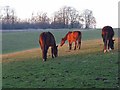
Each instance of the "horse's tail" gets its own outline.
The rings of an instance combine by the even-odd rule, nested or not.
[[[45,33],[42,33],[39,38],[39,42],[42,52],[42,56],[44,62],[47,58],[47,50],[46,41],[46,37]]]
[[[42,44],[41,41],[41,34],[39,37],[39,42],[40,48]]]
[[[78,33],[78,40],[81,41],[82,35],[80,31]]]
[[[79,30],[78,33],[78,44],[79,50],[81,47],[81,42],[82,34]]]
[[[46,43],[46,38],[45,33],[42,33],[39,38],[39,43],[41,47],[41,48],[45,48],[46,46],[45,47]]]

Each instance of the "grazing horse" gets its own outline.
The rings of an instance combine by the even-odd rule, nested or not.
[[[60,47],[61,46],[66,42],[64,41],[68,40],[69,44],[69,50],[73,49],[72,48],[72,43],[75,42],[75,45],[74,50],[76,50],[77,40],[78,42],[78,46],[80,50],[81,44],[81,37],[82,35],[80,31],[72,31],[74,32],[70,31],[64,36],[66,37],[62,38],[61,43]]]
[[[109,53],[109,50],[114,49],[114,42],[115,40],[113,39],[114,33],[114,31],[112,27],[110,26],[106,26],[102,28],[102,36],[104,44],[104,53],[108,51]]]
[[[44,32],[40,34],[39,41],[40,46],[42,50],[42,55],[43,61],[46,61],[47,57],[47,52],[49,47],[51,47],[52,58],[57,57],[58,53],[58,49],[56,48],[59,46],[56,46],[56,42],[54,37],[52,33],[48,32]]]

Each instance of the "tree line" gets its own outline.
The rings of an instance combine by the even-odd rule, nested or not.
[[[6,6],[1,9],[0,10],[1,14],[0,12],[0,18],[2,22],[2,29],[46,29],[50,28],[54,29],[67,28],[95,28],[96,26],[96,20],[94,16],[93,17],[93,13],[92,11],[87,9],[83,10],[83,12],[81,12],[81,13],[74,8],[73,7],[65,6],[59,9],[58,11],[54,12],[54,14],[51,18],[47,16],[47,13],[45,12],[38,12],[37,14],[33,13],[32,12],[31,17],[24,20],[22,20],[18,17],[15,14],[15,10],[8,6]]]

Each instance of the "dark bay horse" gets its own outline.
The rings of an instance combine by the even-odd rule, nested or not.
[[[44,32],[40,34],[39,41],[40,46],[42,50],[42,55],[43,61],[46,61],[47,57],[47,52],[49,47],[51,47],[52,58],[59,56],[58,55],[58,51],[57,47],[59,46],[56,46],[56,42],[54,37],[52,33],[50,32]]]
[[[69,50],[73,49],[72,48],[72,43],[75,42],[75,45],[74,50],[76,50],[77,42],[78,40],[78,47],[80,50],[81,46],[81,39],[82,35],[80,31],[70,31],[64,36],[66,37],[62,38],[60,46],[61,46],[65,43],[66,39],[69,43]]]
[[[103,39],[104,45],[104,54],[107,50],[109,53],[109,50],[114,49],[114,41],[116,40],[113,39],[114,33],[114,31],[112,27],[110,26],[106,26],[102,28],[102,34],[101,34]]]

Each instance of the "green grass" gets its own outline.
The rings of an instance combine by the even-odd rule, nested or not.
[[[10,54],[8,54],[2,58],[4,62],[2,64],[2,87],[5,88],[118,88],[118,79],[119,81],[118,72],[118,63],[119,65],[118,57],[118,53],[117,48],[118,50],[117,43],[119,42],[115,42],[115,50],[112,51],[108,53],[104,54],[102,50],[103,46],[102,40],[101,37],[101,31],[99,30],[93,30],[91,31],[82,31],[82,41],[83,39],[81,50],[76,50],[68,51],[68,45],[64,45],[63,47],[59,47],[59,56],[56,58],[52,59],[49,55],[51,53],[48,53],[48,58],[46,62],[42,62],[41,53],[40,49],[39,48],[37,49],[23,52],[15,53],[14,55]],[[38,41],[39,37],[40,31],[35,31],[37,32],[15,32],[3,33],[3,44],[2,42],[3,48],[3,53],[6,55],[5,53],[7,53],[24,50],[32,48],[39,47]],[[59,43],[61,39],[69,30],[50,30],[55,36],[57,43]],[[115,32],[115,37],[117,37],[117,29]]]
[[[2,35],[2,52],[3,54],[8,53],[19,51],[33,48],[39,47],[39,43],[38,42],[40,33],[44,31],[35,31],[27,32],[29,31],[25,31],[23,32],[3,32]],[[92,30],[82,31],[82,40],[87,40],[96,39],[100,39],[101,37],[101,30],[95,29],[97,30]],[[45,31],[49,31],[53,33],[55,37],[57,43],[59,44],[61,40],[61,38],[63,38],[66,34],[68,31],[72,31],[72,29],[58,30],[53,30],[49,29],[47,30],[43,30]],[[115,30],[115,37],[117,37],[118,31],[119,30]]]
[[[117,88],[118,86],[118,52],[116,51],[104,54],[103,52],[99,51],[97,51],[97,52],[85,54],[78,54],[74,55],[60,56],[54,59],[50,58],[45,62],[42,62],[42,59],[37,57],[32,59],[30,58],[22,61],[18,61],[8,62],[3,63],[3,72],[2,70],[3,78],[3,88]]]

